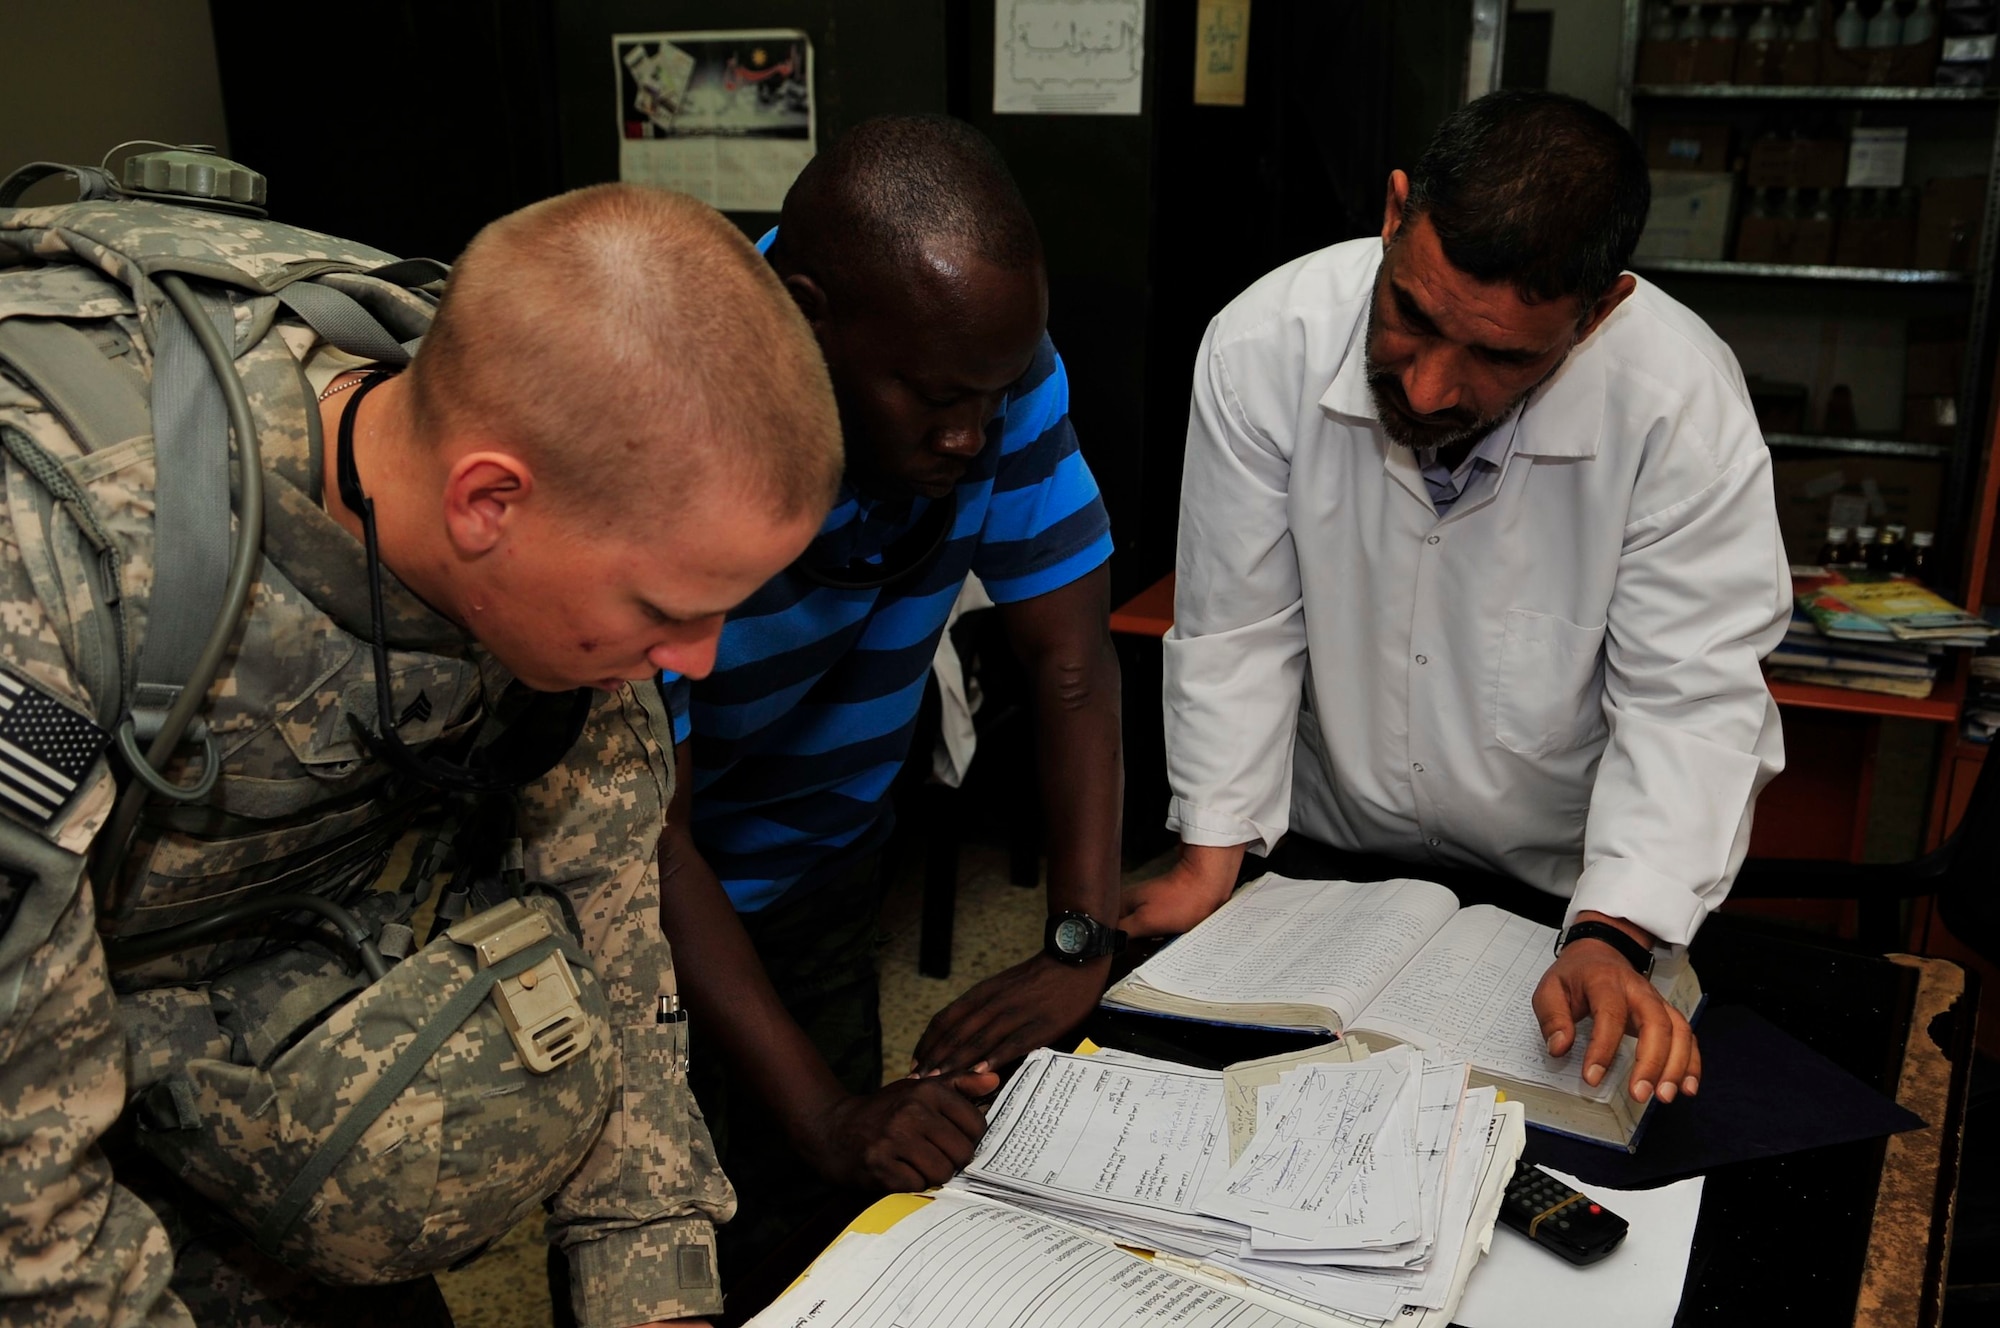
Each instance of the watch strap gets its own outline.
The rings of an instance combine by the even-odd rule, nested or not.
[[[1575,923],[1559,935],[1556,950],[1557,955],[1569,944],[1579,939],[1593,939],[1609,944],[1623,956],[1641,976],[1650,976],[1654,963],[1654,953],[1618,927],[1602,922],[1585,920]]]

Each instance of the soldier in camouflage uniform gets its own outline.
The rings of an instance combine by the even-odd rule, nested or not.
[[[689,1092],[671,957],[659,926],[658,842],[674,779],[670,730],[654,680],[660,669],[705,673],[724,611],[796,556],[823,519],[841,467],[833,401],[810,333],[768,268],[721,217],[679,196],[607,185],[536,205],[482,232],[458,267],[432,334],[405,375],[353,390],[355,364],[270,300],[235,298],[224,309],[264,449],[263,560],[240,631],[203,706],[222,776],[198,802],[149,806],[117,880],[93,883],[83,865],[118,796],[111,765],[101,758],[45,819],[0,802],[16,844],[0,878],[0,1322],[37,1324],[406,1322],[444,1312],[434,1284],[330,1289],[268,1258],[158,1166],[121,1143],[137,1094],[187,1057],[232,1055],[226,1008],[211,998],[266,945],[257,933],[125,962],[119,946],[237,900],[291,890],[354,901],[404,882],[386,863],[425,794],[356,733],[389,730],[417,753],[470,733],[525,694],[597,686],[581,739],[511,800],[526,875],[565,899],[610,1014],[611,1044],[592,1053],[611,1084],[608,1119],[573,1173],[548,1179],[551,1242],[569,1253],[576,1318],[588,1328],[677,1320],[719,1310],[711,1230],[734,1206]],[[22,458],[54,458],[114,542],[128,653],[145,643],[153,583],[153,437],[86,452],[57,410],[0,371],[0,432],[7,442],[0,529],[0,690],[39,692],[82,717],[107,714],[78,660],[108,637],[78,555],[71,506],[50,502]],[[15,213],[13,251],[0,244],[0,318],[70,319],[144,392],[153,367],[146,283],[109,280],[119,246],[82,239],[139,223],[113,208],[102,215]],[[403,1183],[476,1209],[485,1182],[519,1181],[558,1151],[531,1119],[513,1121],[505,1138],[443,1143],[418,1090],[363,1137]],[[361,246],[255,221],[190,213],[189,262],[234,264],[260,280],[317,260],[338,273],[389,261]],[[372,391],[353,421],[357,466],[379,511],[392,715],[377,715],[367,555],[332,477],[332,441],[348,399]],[[360,1242],[346,1254],[395,1277],[394,1248]],[[266,1113],[238,1125],[282,1136],[293,1123]],[[164,772],[184,784],[202,772],[191,754]],[[52,261],[89,248],[88,265]]]

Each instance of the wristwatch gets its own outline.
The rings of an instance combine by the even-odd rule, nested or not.
[[[1126,932],[1111,928],[1082,912],[1066,911],[1048,918],[1045,931],[1044,952],[1055,959],[1074,965],[1080,965],[1092,959],[1116,953],[1122,949],[1127,939]]]
[[[1607,943],[1625,957],[1642,977],[1650,977],[1654,964],[1654,953],[1618,927],[1596,921],[1582,921],[1574,924],[1564,933],[1559,933],[1555,951],[1559,955],[1564,947],[1578,939],[1593,939]]]

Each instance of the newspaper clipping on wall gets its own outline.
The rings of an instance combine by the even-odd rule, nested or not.
[[[777,212],[793,180],[816,150],[816,114],[811,88],[811,45],[804,31],[793,29],[616,34],[612,40],[618,92],[620,180],[683,191],[725,211]]]

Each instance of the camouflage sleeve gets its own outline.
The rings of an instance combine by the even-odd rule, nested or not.
[[[0,1322],[45,1325],[192,1325],[186,1311],[167,1289],[172,1257],[166,1235],[152,1211],[116,1182],[98,1143],[123,1109],[125,1093],[123,1041],[80,855],[101,827],[112,796],[112,780],[101,762],[51,826],[39,833],[0,810]],[[87,711],[68,664],[63,644],[23,570],[20,531],[0,508],[0,669]]]
[[[672,782],[670,728],[656,688],[644,683],[601,698],[571,758],[521,795],[521,822],[529,877],[564,888],[579,917],[584,943],[607,990],[621,1054],[619,1090],[599,1142],[554,1198],[552,1240],[569,1254],[574,1309],[581,1328],[611,1328],[718,1312],[722,1304],[714,1257],[714,1224],[730,1218],[736,1205],[686,1080],[684,1023],[660,1018],[664,999],[678,997],[671,955],[659,921],[658,845]]]

